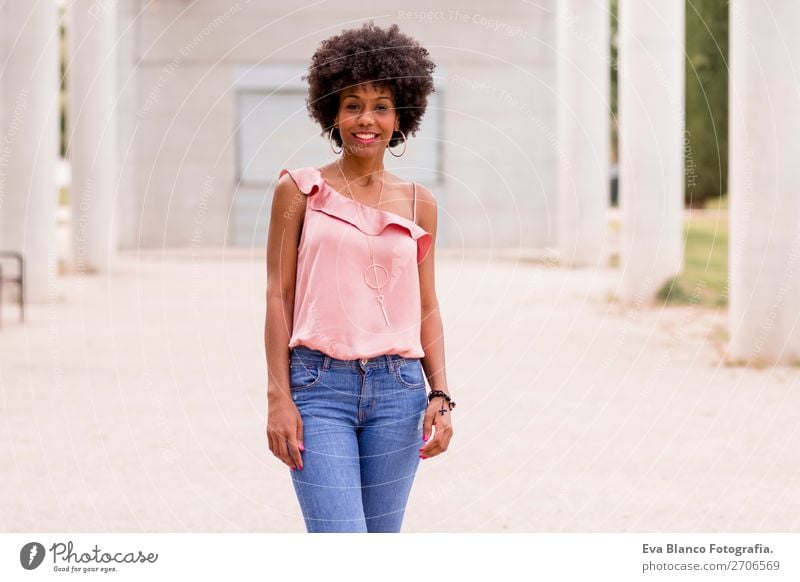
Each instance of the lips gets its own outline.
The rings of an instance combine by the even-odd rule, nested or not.
[[[378,138],[378,134],[371,132],[359,132],[353,134],[357,141],[364,144],[373,142]]]

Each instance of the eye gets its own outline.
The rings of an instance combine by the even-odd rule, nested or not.
[[[345,106],[346,110],[354,110],[354,109],[359,107],[359,105],[354,103],[351,103]],[[378,105],[375,110],[383,111],[387,111],[391,109],[385,105]]]

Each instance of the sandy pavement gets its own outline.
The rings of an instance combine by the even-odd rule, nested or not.
[[[459,408],[454,412],[454,438],[447,453],[421,463],[406,514],[404,531],[729,531],[800,532],[800,368],[742,369],[722,365],[726,312],[699,308],[621,307],[606,298],[617,282],[618,270],[567,270],[547,264],[443,253],[437,260],[437,286],[445,324],[448,381]],[[16,310],[6,303],[0,338],[0,390],[3,422],[0,426],[0,528],[6,532],[88,531],[305,532],[287,468],[270,453],[265,436],[264,255],[245,252],[159,252],[122,252],[111,276],[60,276],[52,303],[29,306],[27,327],[16,323]]]

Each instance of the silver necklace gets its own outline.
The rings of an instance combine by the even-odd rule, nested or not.
[[[341,163],[341,158],[338,158],[337,163],[340,173],[346,184],[345,190],[356,205],[356,209],[359,216],[359,221],[362,226],[362,231],[366,237],[372,261],[371,265],[367,266],[364,272],[364,277],[366,284],[377,292],[376,297],[378,301],[387,325],[389,327],[389,321],[384,304],[384,295],[381,291],[383,287],[389,280],[389,270],[384,266],[376,263],[374,253],[374,249],[369,236],[365,231],[360,209],[351,191],[349,182],[344,174]],[[384,183],[383,177],[386,169],[382,170],[381,184],[379,196],[378,207],[381,203]],[[385,278],[381,284],[379,274],[382,270]],[[374,281],[370,279],[370,275]]]

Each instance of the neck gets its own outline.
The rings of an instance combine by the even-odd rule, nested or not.
[[[341,161],[341,167],[347,179],[350,183],[354,183],[360,186],[368,186],[382,175],[384,168],[382,156],[371,158],[365,158],[353,155],[347,154],[346,149]]]

